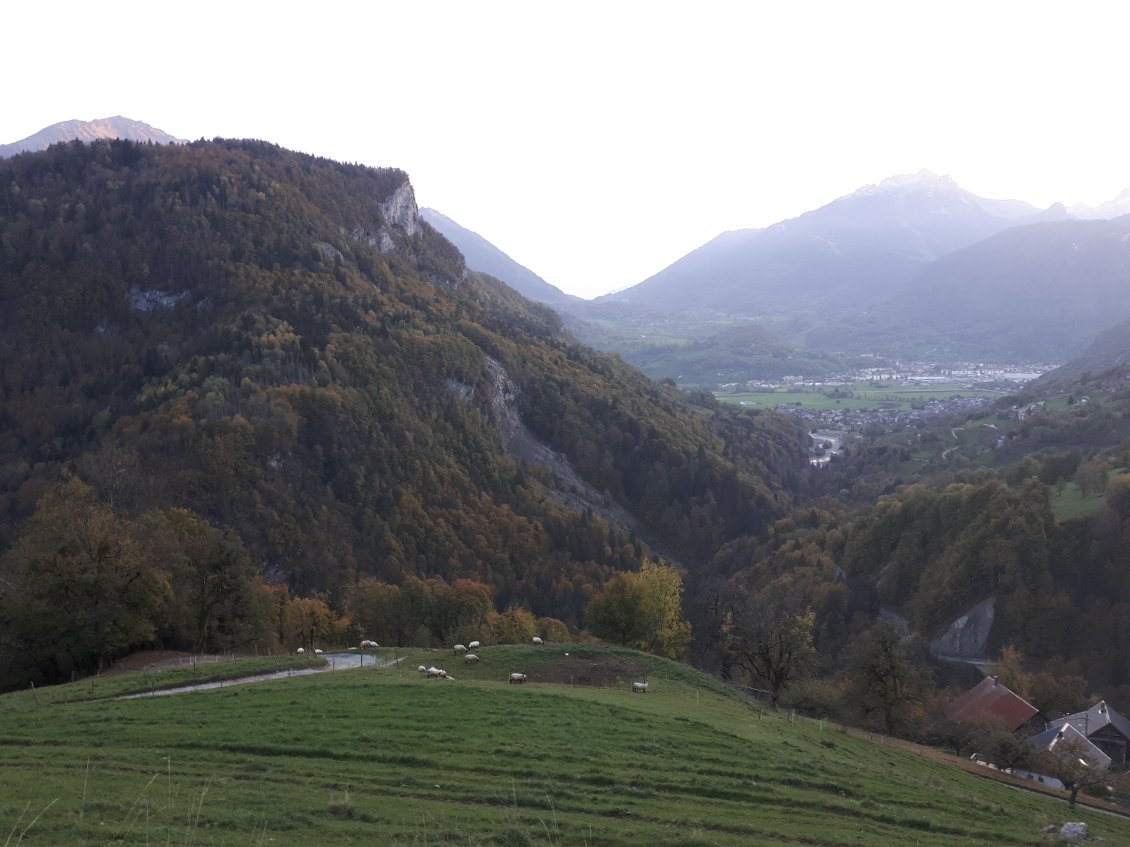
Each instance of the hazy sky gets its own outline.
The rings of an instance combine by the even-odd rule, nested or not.
[[[1130,69],[1127,61],[1130,3],[961,0],[774,2],[485,2],[434,0],[299,3],[196,0],[192,3],[55,1],[4,4],[0,143],[16,141],[58,121],[125,115],[184,138],[253,137],[336,159],[405,169],[421,204],[441,211],[566,291],[588,297],[639,282],[725,230],[765,226],[813,208],[887,176],[929,168],[986,197],[1022,199],[1037,205],[1105,202],[1130,185]]]

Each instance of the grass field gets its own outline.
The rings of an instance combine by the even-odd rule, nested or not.
[[[1069,819],[1085,820],[1109,844],[1130,844],[1130,821],[1068,808],[1063,801],[1037,797],[847,734],[818,721],[771,712],[688,668],[630,651],[584,645],[485,648],[475,668],[444,652],[409,653],[402,667],[343,671],[161,698],[76,702],[60,696],[38,706],[25,692],[0,698],[0,838],[13,845],[137,844],[230,845],[861,845],[865,847],[1050,844],[1039,828]],[[422,663],[448,667],[457,680],[426,680],[410,668]],[[531,684],[514,687],[503,682],[513,669],[528,673]],[[630,694],[628,682],[647,678],[648,694]]]
[[[920,404],[932,399],[948,399],[956,396],[997,398],[1004,396],[1004,392],[969,388],[958,384],[925,387],[892,385],[878,388],[868,382],[862,382],[849,386],[831,387],[816,386],[800,390],[784,385],[773,391],[738,393],[716,393],[720,401],[759,408],[772,408],[781,404],[799,405],[811,409],[872,409],[880,407],[908,410],[915,404]]]

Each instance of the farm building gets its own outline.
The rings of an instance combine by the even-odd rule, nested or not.
[[[1128,745],[1130,745],[1130,721],[1107,704],[1103,699],[1085,711],[1059,718],[1048,723],[1049,728],[1056,728],[1070,724],[1111,759],[1113,768],[1124,768],[1127,764]]]
[[[946,716],[951,720],[963,723],[978,723],[997,721],[1010,731],[1037,731],[1045,728],[1044,716],[1036,708],[993,677],[987,677],[978,684],[955,699],[946,710]]]
[[[1064,744],[1072,745],[1080,760],[1089,766],[1101,770],[1107,770],[1111,765],[1111,759],[1070,724],[1065,724],[1059,727],[1051,728],[1030,738],[1029,742],[1038,753],[1053,752]],[[1065,788],[1063,782],[1056,777],[1022,769],[1014,769],[1010,772],[1015,776],[1028,779],[1057,788]]]

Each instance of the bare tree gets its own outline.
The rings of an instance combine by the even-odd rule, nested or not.
[[[723,637],[727,652],[733,663],[747,671],[755,680],[763,682],[768,688],[772,704],[776,705],[782,693],[789,683],[807,670],[815,654],[813,643],[815,613],[802,605],[798,595],[782,591],[756,593],[748,592],[737,595],[723,623]]]
[[[886,621],[881,621],[871,629],[863,633],[854,640],[848,659],[851,701],[864,717],[871,719],[878,717],[888,735],[907,727],[934,682],[929,668],[917,666],[897,627]]]
[[[1078,793],[1082,790],[1104,786],[1111,782],[1114,775],[1109,771],[1104,762],[1097,761],[1088,746],[1077,738],[1064,738],[1046,751],[1039,753],[1032,764],[1035,771],[1060,780],[1069,794],[1069,807],[1075,808]]]

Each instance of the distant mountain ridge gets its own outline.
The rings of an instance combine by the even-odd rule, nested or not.
[[[668,310],[710,311],[751,317],[809,310],[819,301],[836,300],[841,308],[856,308],[888,298],[931,261],[1018,224],[1067,217],[1062,207],[1041,211],[1023,202],[986,200],[963,189],[950,178],[922,171],[916,174],[893,177],[861,189],[810,212],[760,230],[726,232],[649,279],[599,301],[617,301],[649,306],[664,304]]]
[[[1016,227],[941,258],[923,270],[905,289],[859,318],[845,318],[809,333],[808,343],[816,347],[891,352],[913,346],[918,355],[947,358],[970,357],[999,361],[1061,361],[1079,355],[1093,338],[1113,322],[1130,317],[1130,219],[1129,215],[1109,220],[1069,220]]]
[[[90,121],[74,120],[64,121],[45,128],[24,139],[8,144],[0,144],[0,158],[6,158],[22,152],[42,151],[52,144],[74,140],[88,141],[116,138],[134,141],[164,144],[184,143],[184,139],[179,139],[164,131],[145,123],[120,116],[114,116]]]
[[[1042,211],[1022,201],[985,199],[963,189],[952,178],[922,171],[867,186],[804,215],[763,229],[726,232],[643,283],[592,301],[550,299],[545,292],[523,290],[516,273],[527,271],[472,232],[473,246],[459,240],[449,219],[445,232],[469,255],[482,248],[504,263],[487,267],[484,259],[469,259],[470,266],[490,272],[534,299],[549,303],[564,314],[570,330],[585,342],[620,355],[655,378],[671,377],[688,386],[823,372],[834,365],[823,351],[905,357],[1055,362],[1074,356],[1104,327],[1130,313],[1130,255],[1126,255],[1123,224],[1111,220],[1078,220],[1060,203]],[[736,345],[732,330],[742,326],[763,332],[755,343]],[[1090,215],[1119,208],[1116,201],[1089,210]]]
[[[514,260],[483,237],[433,209],[422,208],[419,216],[427,222],[456,246],[463,255],[469,269],[488,274],[506,283],[528,299],[552,305],[562,305],[579,299],[560,290],[529,269]]]

